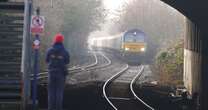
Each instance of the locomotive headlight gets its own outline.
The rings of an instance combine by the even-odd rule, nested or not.
[[[144,51],[145,51],[145,48],[144,47],[139,50]]]
[[[129,48],[125,48],[126,51],[131,50]]]

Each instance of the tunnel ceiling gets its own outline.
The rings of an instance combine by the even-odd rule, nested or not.
[[[202,25],[202,27],[206,25],[207,23],[208,25],[208,1],[206,0],[160,0],[168,4],[173,7],[179,11],[192,21],[197,24],[201,27]]]

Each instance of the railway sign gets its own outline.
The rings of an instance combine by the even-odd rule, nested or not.
[[[39,49],[40,47],[40,40],[37,39],[33,41],[33,49]]]
[[[39,34],[43,33],[44,30],[45,20],[44,16],[32,16],[31,23],[31,30],[32,34]]]

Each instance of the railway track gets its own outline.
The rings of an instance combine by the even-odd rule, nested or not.
[[[103,62],[104,61],[100,61],[100,64],[97,64],[97,65],[90,68],[86,69],[88,71],[97,69],[106,67],[112,64],[112,61],[105,55],[101,52],[99,52],[97,53],[101,55],[101,57],[102,57],[106,60]]]
[[[111,60],[106,56],[102,53],[100,52],[93,52],[93,55],[95,59],[95,62],[94,62],[90,64],[81,66],[74,68],[69,68],[68,70],[70,75],[71,74],[76,73],[84,71],[88,71],[97,69],[102,68],[103,68],[110,65],[111,64]],[[38,74],[38,79],[40,80],[44,80],[48,78],[48,72],[43,72]],[[105,60],[106,61],[100,60],[102,59],[97,57],[103,57],[101,58]],[[31,80],[33,79],[32,77]]]
[[[96,56],[95,52],[93,52],[93,57],[95,58],[95,62],[91,63],[87,65],[80,66],[76,67],[72,67],[68,68],[68,71],[71,72],[75,72],[77,70],[78,71],[83,69],[81,68],[88,67],[89,67],[97,65],[98,61],[97,58],[97,54]],[[46,72],[42,72],[37,75],[39,80],[48,78],[48,71],[44,71]],[[33,80],[33,75],[31,75],[31,80]]]
[[[143,72],[144,68],[144,66],[132,66],[126,65],[123,69],[114,75],[106,81],[103,87],[103,95],[106,100],[109,104],[113,110],[154,110],[154,109],[137,96],[135,92],[133,87],[135,83],[139,78]]]

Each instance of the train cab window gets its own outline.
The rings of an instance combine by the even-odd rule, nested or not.
[[[131,34],[129,34],[124,37],[124,42],[144,42],[144,36],[137,34],[138,35]]]

